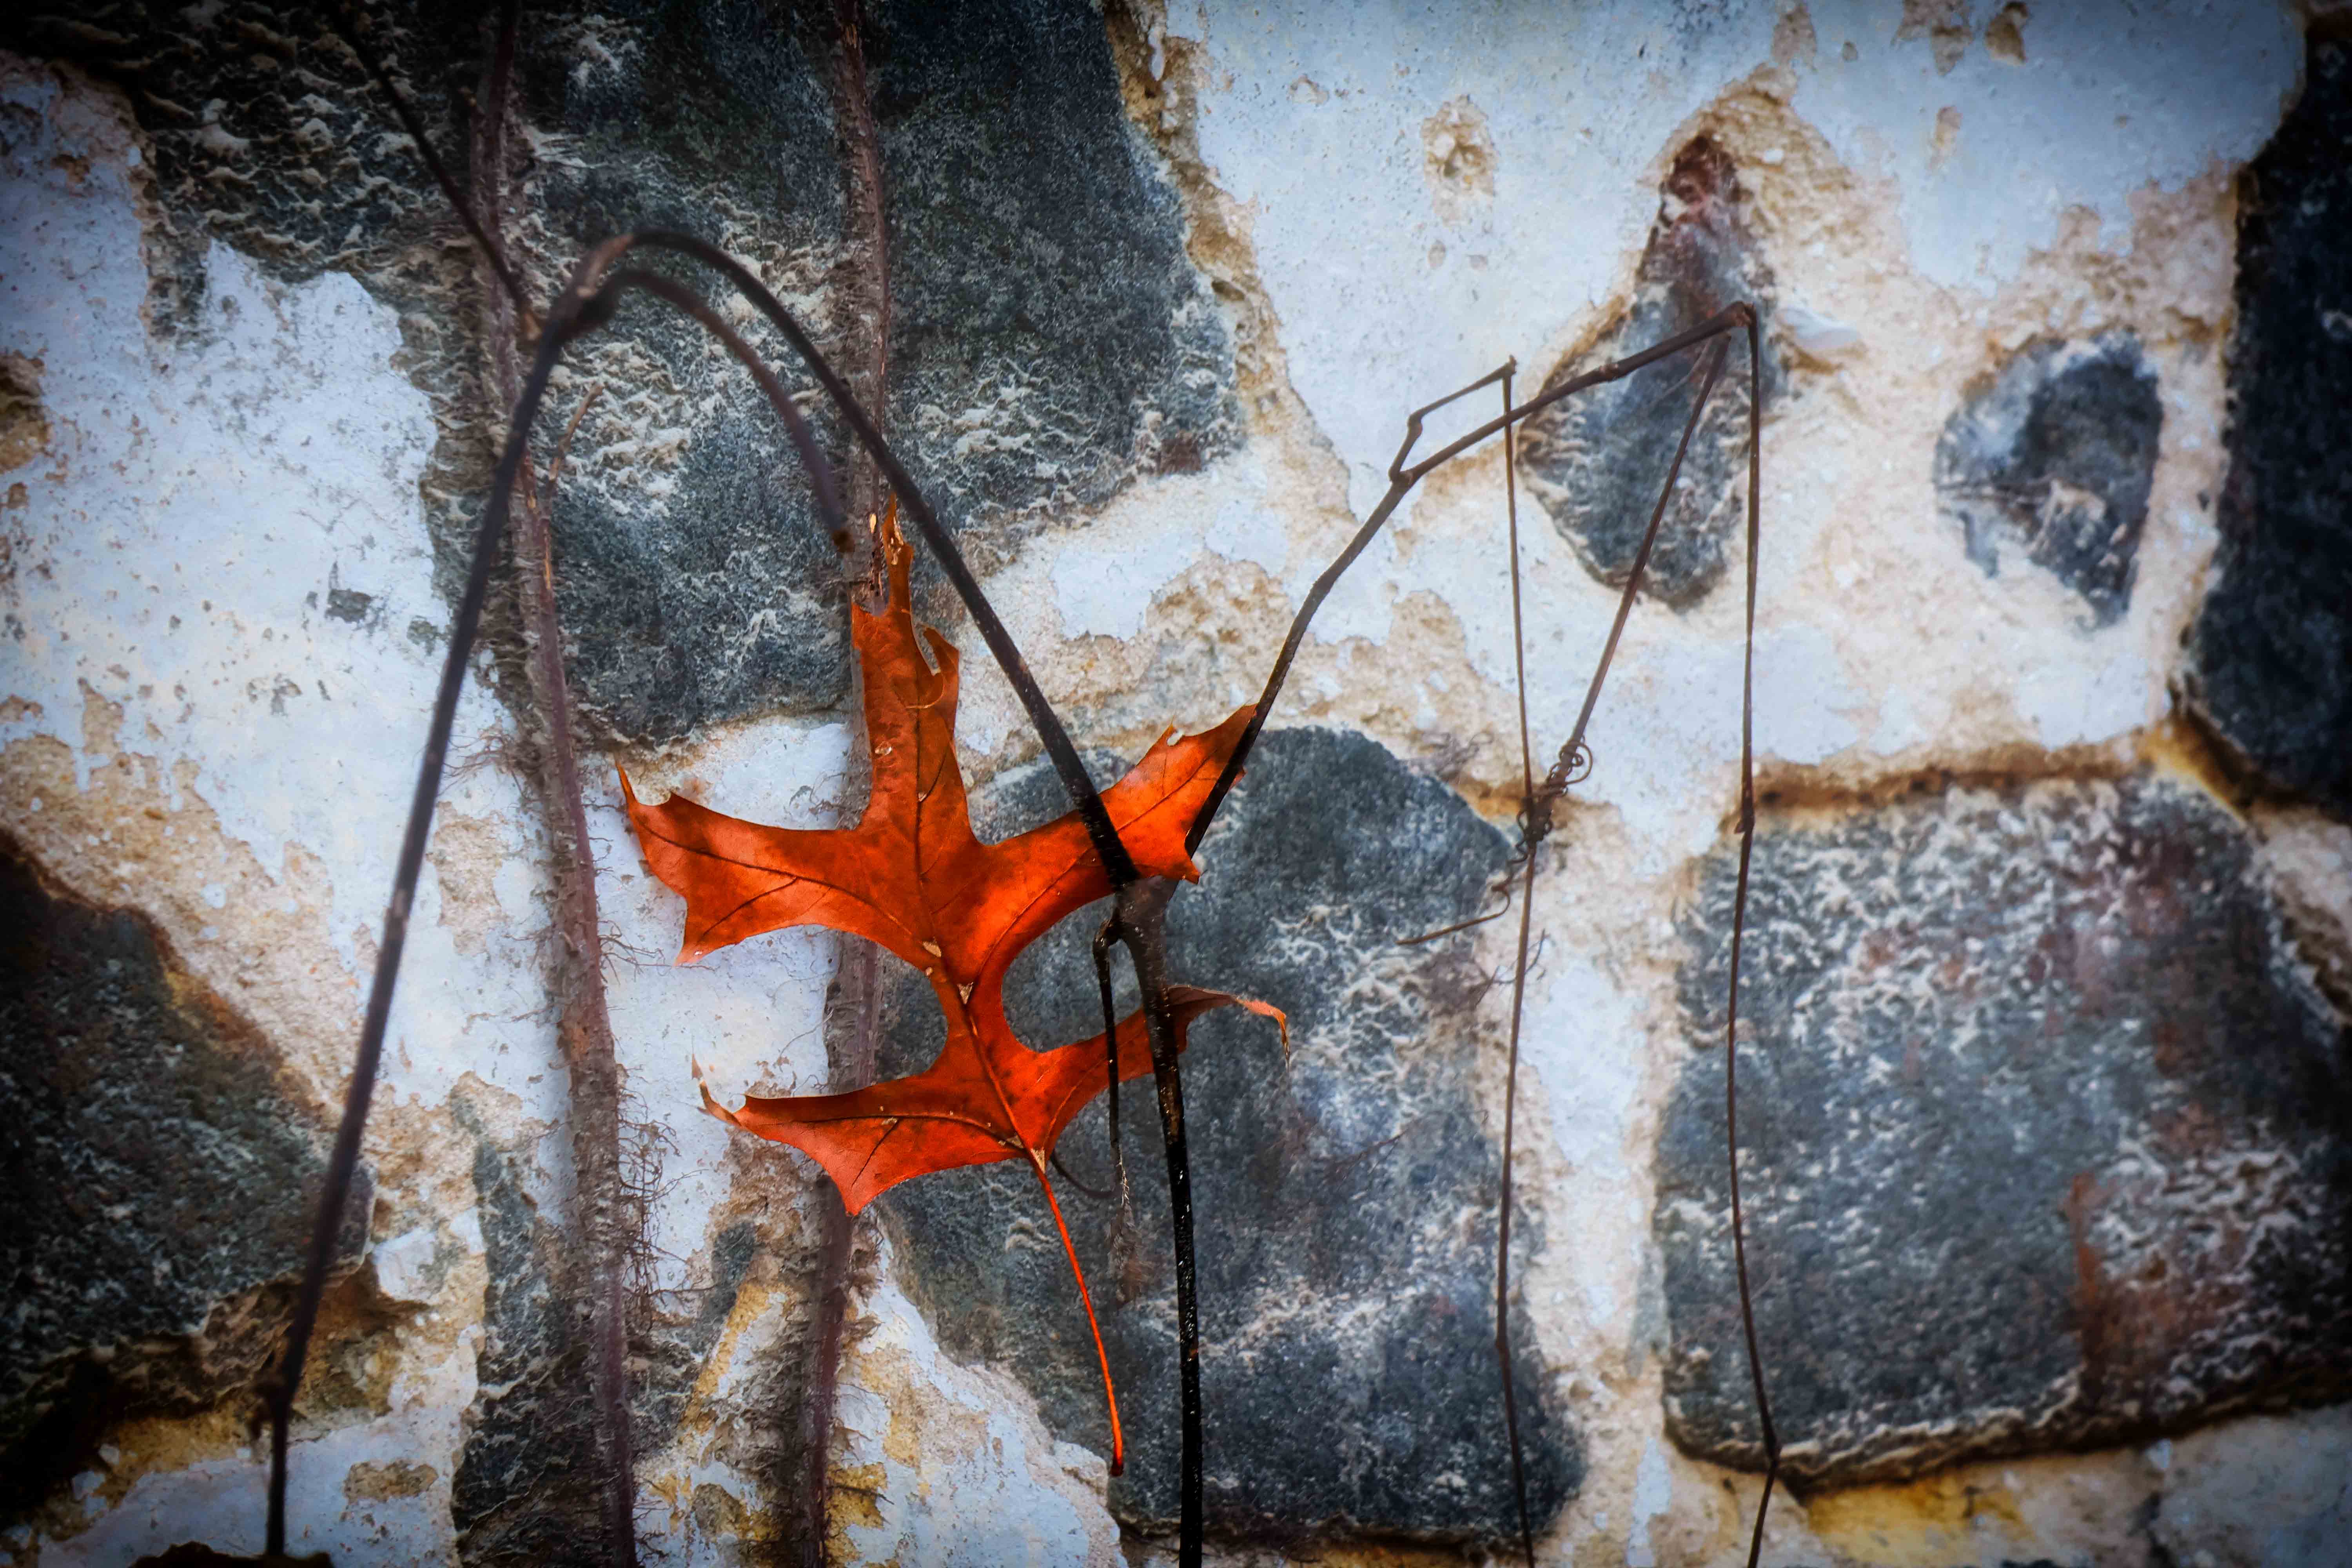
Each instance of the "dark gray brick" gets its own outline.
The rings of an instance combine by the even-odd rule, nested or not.
[[[1948,421],[1935,458],[1935,482],[1942,510],[1962,530],[1969,556],[1990,576],[1998,576],[2004,545],[2061,579],[2091,606],[2093,625],[2110,625],[2127,610],[2158,452],[2162,414],[2157,378],[2133,336],[2120,332],[2084,344],[2042,340],[2013,354]]]
[[[110,1421],[140,1410],[186,1414],[240,1394],[278,1353],[308,1244],[328,1131],[266,1040],[207,988],[177,968],[166,940],[142,914],[88,904],[49,887],[11,843],[0,837],[0,1102],[8,1108],[0,1142],[0,1276],[8,1307],[0,1333],[0,1506],[32,1503],[48,1485],[83,1465]],[[346,1263],[363,1251],[373,1185],[362,1172],[340,1251]],[[309,1386],[314,1402],[334,1376],[331,1366]]]
[[[1522,479],[1594,578],[1616,588],[1626,581],[1697,390],[1704,349],[1670,357],[1622,380],[1578,394],[1528,420],[1518,450]],[[1689,329],[1739,300],[1763,300],[1770,277],[1746,226],[1737,168],[1726,151],[1702,136],[1683,148],[1662,191],[1661,208],[1638,269],[1633,302],[1588,349],[1563,361],[1546,379],[1547,387]],[[1678,609],[1696,604],[1722,579],[1744,504],[1748,367],[1744,338],[1729,340],[1724,376],[1693,439],[1644,576],[1644,593]],[[1767,402],[1780,395],[1781,371],[1768,343],[1763,380]]]

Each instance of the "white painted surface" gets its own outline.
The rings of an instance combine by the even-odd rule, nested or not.
[[[1626,1541],[1625,1560],[1628,1568],[1655,1568],[1658,1559],[1651,1539],[1651,1522],[1668,1510],[1673,1500],[1672,1475],[1658,1440],[1653,1436],[1646,1441],[1636,1474],[1633,1494],[1633,1521]]]

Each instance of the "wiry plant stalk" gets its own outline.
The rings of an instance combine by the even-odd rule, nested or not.
[[[627,1369],[630,1256],[637,1237],[621,1150],[621,1077],[604,989],[597,897],[552,577],[553,478],[541,491],[526,458],[513,538],[515,588],[528,645],[526,665],[540,721],[538,780],[556,896],[556,935],[551,980],[558,1004],[558,1032],[569,1076],[569,1119],[575,1173],[573,1226],[582,1248],[576,1279],[588,1305],[590,1397],[595,1415],[598,1473],[595,1479],[606,1560],[619,1568],[635,1568],[635,1483]],[[480,93],[471,144],[471,174],[486,249],[498,256],[507,200],[507,134],[518,16],[509,0]],[[518,342],[520,300],[504,290],[509,275],[484,257],[484,331],[499,407],[509,415],[520,398],[522,378]]]
[[[515,495],[525,493],[523,446],[564,345],[607,324],[623,294],[641,291],[692,318],[751,373],[794,445],[825,524],[840,536],[849,529],[833,473],[793,400],[765,363],[694,290],[663,273],[609,270],[628,251],[644,247],[688,257],[723,275],[783,337],[817,379],[929,547],[1032,721],[1116,894],[1116,934],[1137,969],[1169,1161],[1182,1384],[1180,1563],[1201,1563],[1204,1531],[1198,1317],[1183,1111],[1166,970],[1164,912],[1173,884],[1140,876],[1068,734],[947,531],[842,376],[835,373],[795,319],[754,274],[706,241],[676,232],[639,231],[604,241],[582,260],[551,313],[528,375],[520,379],[510,426],[457,613],[401,856],[352,1089],[322,1203],[310,1266],[274,1400],[271,1547],[282,1543],[285,1431],[331,1241],[330,1226],[350,1181],[457,697],[487,587],[487,573]],[[1187,835],[1186,850],[1196,851],[1265,722],[1317,608],[1410,491],[1433,469],[1556,401],[1735,330],[1746,330],[1754,380],[1758,331],[1753,308],[1738,304],[1653,348],[1565,381],[1408,467],[1427,408],[1413,412],[1390,475],[1391,487],[1301,605],[1251,721]],[[1743,686],[1742,807],[1743,864],[1753,826],[1752,683],[1759,408],[1749,408],[1748,599],[1749,664]],[[526,584],[525,602],[546,610],[549,634],[534,652],[561,682],[560,647],[553,633],[544,516],[538,517],[537,548],[520,553],[541,563],[537,588]],[[620,1213],[617,1071],[613,1072],[612,1198],[599,1212],[607,1220]],[[1742,1249],[1741,1301],[1759,1407],[1766,1402],[1756,1351]],[[1550,778],[1530,802],[1529,852],[1546,825],[1541,806],[1566,781]],[[1768,1505],[1779,1452],[1765,1406]],[[584,813],[568,818],[572,847],[585,864]],[[1708,359],[1700,404],[1721,369],[1719,351]],[[625,1380],[619,1417],[607,1433],[626,1443]],[[1555,773],[1570,769],[1581,748],[1572,738]],[[489,257],[500,255],[492,236],[469,223]],[[1604,672],[1626,612],[1622,605],[1601,667]],[[436,166],[435,173],[462,213],[467,204]],[[551,710],[568,743],[568,704]],[[1735,1245],[1741,1240],[1737,1186],[1732,1208]],[[1727,1105],[1727,1142],[1737,1141],[1733,1107]],[[1738,926],[1744,895],[1735,911],[1735,973]],[[1750,1564],[1761,1542],[1760,1506]],[[578,801],[575,767],[569,798]]]
[[[834,89],[836,132],[843,157],[846,228],[842,281],[853,321],[851,353],[862,347],[864,363],[850,364],[851,384],[879,424],[886,417],[891,305],[879,137],[870,101],[858,0],[835,0]],[[796,1436],[803,1467],[786,1507],[798,1524],[790,1533],[803,1568],[824,1568],[830,1514],[832,1439],[853,1292],[856,1222],[837,1203],[819,1199],[821,1232],[814,1277],[813,1339]],[[870,942],[844,938],[827,1037],[831,1092],[851,1092],[872,1084],[876,1074],[881,1006],[879,949]],[[857,457],[849,465],[845,497],[851,522],[843,554],[853,564],[852,591],[870,611],[879,611],[885,585],[879,545],[856,521],[883,510],[887,489],[872,459]],[[858,713],[865,711],[862,686],[853,691]]]

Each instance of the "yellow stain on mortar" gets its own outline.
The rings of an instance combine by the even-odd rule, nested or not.
[[[719,1340],[690,1389],[683,1422],[691,1422],[709,1401],[719,1381],[729,1370],[740,1338],[745,1330],[762,1314],[777,1295],[777,1286],[771,1281],[748,1277],[740,1283]]]
[[[748,1278],[740,1283],[719,1338],[688,1392],[673,1444],[681,1447],[690,1435],[707,1439],[714,1436],[718,1424],[710,1413],[710,1404],[719,1383],[730,1369],[743,1333],[770,1307],[779,1292],[776,1283],[763,1279]],[[773,1519],[763,1513],[755,1513],[739,1499],[712,1483],[693,1484],[688,1477],[676,1472],[646,1479],[645,1485],[667,1503],[673,1526],[691,1516],[706,1527],[747,1542],[770,1542],[779,1538]]]
[[[878,1528],[885,1523],[877,1502],[887,1480],[884,1464],[877,1462],[866,1465],[835,1467],[832,1472],[828,1505],[828,1531],[845,1553],[848,1549],[845,1532],[852,1527]]]
[[[887,1526],[879,1505],[895,1466],[901,1479],[901,1500],[917,1504],[930,1495],[938,1468],[982,1454],[989,1445],[986,1412],[939,1395],[912,1358],[896,1345],[854,1351],[854,1365],[845,1358],[842,1377],[879,1400],[887,1415],[879,1437],[882,1459],[864,1464],[837,1463],[831,1468],[828,1504],[828,1562],[886,1568],[899,1562],[896,1552],[884,1563],[866,1558],[847,1535],[852,1528],[877,1529]]]
[[[2022,1543],[2030,1533],[2019,1509],[2017,1497],[2006,1484],[1980,1484],[1948,1472],[1906,1484],[1853,1488],[1818,1495],[1804,1504],[1808,1525],[1821,1541],[1841,1555],[1877,1568],[1946,1568],[1983,1531],[1995,1529],[2013,1542]]]
[[[2243,823],[2248,792],[2231,777],[2232,771],[2214,742],[2194,723],[2176,713],[2139,731],[2136,737],[2138,759],[2154,773],[2180,781],[2203,793]]]
[[[110,1468],[109,1484],[127,1492],[132,1481],[148,1473],[179,1471],[202,1461],[226,1458],[248,1447],[254,1441],[247,1425],[247,1413],[236,1400],[188,1416],[143,1415],[131,1417],[107,1429],[106,1439],[121,1456]]]

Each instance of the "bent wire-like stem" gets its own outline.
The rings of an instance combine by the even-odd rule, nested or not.
[[[605,990],[594,863],[581,780],[553,583],[551,537],[560,455],[594,395],[592,391],[576,410],[543,487],[533,483],[533,464],[524,459],[522,504],[515,515],[514,582],[528,636],[526,668],[544,727],[538,775],[553,866],[558,935],[550,956],[558,1007],[558,1038],[568,1069],[568,1117],[575,1174],[572,1203],[589,1330],[588,1380],[596,1417],[597,1496],[604,1556],[614,1568],[635,1568],[635,1473],[628,1361],[629,1252],[635,1234],[621,1151],[622,1080]],[[471,152],[473,185],[484,197],[477,226],[498,288],[482,291],[485,334],[500,405],[510,412],[521,389],[518,327],[530,311],[498,247],[506,194],[509,108],[520,21],[518,0],[508,0],[476,115]]]
[[[604,242],[583,259],[551,313],[524,398],[518,400],[495,490],[479,527],[404,839],[370,1004],[279,1380],[285,1386],[271,1398],[273,1432],[270,1542],[282,1545],[287,1426],[331,1257],[334,1226],[353,1174],[415,880],[467,654],[478,624],[490,554],[501,534],[521,447],[556,359],[571,338],[605,324],[624,286],[644,289],[691,314],[749,368],[788,428],[828,532],[839,538],[845,523],[836,484],[798,412],[758,357],[694,295],[665,278],[638,274],[601,283],[604,270],[637,245],[688,255],[724,274],[785,338],[816,378],[916,523],[1032,720],[1121,903],[1136,903],[1126,940],[1138,969],[1169,1162],[1184,1376],[1191,1394],[1184,1403],[1181,1561],[1189,1568],[1201,1561],[1202,1527],[1197,1311],[1178,1049],[1167,992],[1162,913],[1171,888],[1132,900],[1139,874],[1066,731],[944,528],[870,417],[796,321],[757,277],[719,249],[686,234],[647,230]],[[386,92],[445,194],[509,291],[520,292],[505,258],[443,166],[387,72],[347,25],[338,28]]]
[[[1523,1552],[1529,1568],[1535,1563],[1531,1528],[1528,1511],[1508,1330],[1508,1260],[1516,1096],[1539,843],[1551,827],[1550,806],[1566,784],[1548,777],[1542,792],[1535,784],[1527,710],[1521,575],[1518,556],[1515,474],[1511,467],[1513,431],[1504,430],[1516,678],[1523,770],[1522,817],[1524,838],[1518,850],[1520,910],[1509,1026],[1502,1173],[1499,1184],[1496,1300],[1496,1342]],[[1687,450],[1720,376],[1725,347],[1717,338],[1706,358],[1703,378],[1636,554],[1579,719],[1554,770],[1564,780],[1576,762],[1588,756],[1582,738],[1632,606]],[[1510,380],[1504,381],[1507,414]]]
[[[270,1420],[272,1461],[267,1539],[271,1552],[283,1551],[287,1436],[341,1217],[353,1181],[421,867],[467,662],[479,629],[490,577],[524,462],[527,439],[561,354],[573,339],[605,325],[622,295],[634,289],[652,294],[694,318],[748,365],[794,437],[823,508],[837,525],[840,513],[831,474],[790,396],[757,356],[690,289],[666,276],[634,270],[596,281],[626,245],[609,241],[583,259],[554,307],[519,396],[488,499],[475,535],[466,583],[458,601],[395,871],[353,1070],[328,1167],[283,1358],[264,1391]]]
[[[1535,1555],[1517,1414],[1509,1321],[1509,1248],[1512,1209],[1517,1078],[1537,858],[1530,848],[1525,858],[1507,1069],[1504,1136],[1498,1187],[1495,1340],[1522,1552],[1528,1568],[1535,1568]],[[1522,764],[1523,802],[1531,819],[1534,807],[1532,746],[1528,712],[1515,467],[1516,430],[1507,424],[1502,433],[1510,573],[1517,703]],[[1512,411],[1512,367],[1506,366],[1501,384],[1505,417]]]
[[[1163,912],[1173,887],[1139,876],[1068,735],[940,520],[873,423],[798,323],[756,277],[723,251],[688,235],[646,230],[605,242],[585,257],[552,310],[515,413],[461,595],[398,864],[361,1041],[284,1362],[270,1397],[273,1427],[272,1543],[281,1543],[286,1432],[340,1217],[352,1177],[458,693],[481,615],[490,562],[504,526],[528,432],[562,352],[573,338],[607,324],[622,292],[640,289],[690,314],[748,367],[788,429],[829,532],[844,526],[836,484],[798,411],[765,363],[691,290],[662,275],[631,271],[604,281],[604,273],[632,247],[669,249],[723,273],[799,353],[906,507],[1032,720],[1115,890],[1121,935],[1139,980],[1169,1163],[1178,1286],[1183,1405],[1181,1563],[1199,1563],[1202,1538],[1198,1322],[1190,1192],[1176,1042],[1167,994]],[[1742,304],[1654,348],[1567,381],[1406,468],[1424,409],[1412,416],[1383,500],[1310,592],[1289,633],[1257,709],[1186,840],[1195,849],[1254,745],[1317,608],[1417,481],[1444,462],[1577,390],[1620,377],[1739,324],[1747,326],[1753,357],[1757,333],[1753,310]],[[1743,825],[1752,833],[1752,787],[1743,789]],[[1756,472],[1756,407],[1750,406],[1750,476]],[[1752,479],[1748,499],[1750,539],[1755,536],[1757,498]],[[1751,543],[1749,604],[1751,631],[1755,567]],[[1767,1444],[1778,1464],[1767,1413]]]
[[[1747,582],[1743,668],[1739,813],[1741,856],[1734,913],[1732,971],[1727,1001],[1726,1145],[1731,1173],[1733,1234],[1742,1321],[1767,1454],[1766,1477],[1747,1563],[1755,1568],[1780,1458],[1755,1331],[1737,1166],[1736,1055],[1738,979],[1754,826],[1753,742],[1754,637],[1760,521],[1760,330],[1754,306],[1741,301],[1651,348],[1565,379],[1523,405],[1509,405],[1510,363],[1412,413],[1390,473],[1391,486],[1346,547],[1315,583],[1296,617],[1247,726],[1187,837],[1188,853],[1198,848],[1269,716],[1314,616],[1349,566],[1364,552],[1403,499],[1428,473],[1498,433],[1506,435],[1507,472],[1511,434],[1526,418],[1580,391],[1619,379],[1681,351],[1713,342],[1696,397],[1633,564],[1573,731],[1540,787],[1528,777],[1523,815],[1521,916],[1510,1039],[1513,1085],[1528,958],[1535,851],[1550,828],[1550,807],[1591,765],[1584,737],[1640,585],[1666,505],[1702,412],[1721,374],[1724,334],[1743,331],[1749,356],[1748,474],[1746,500]],[[1503,1205],[1498,1224],[1496,1333],[1524,1552],[1532,1561],[1507,1332],[1508,1179],[1514,1095],[1507,1091]],[[1497,381],[1505,384],[1506,411],[1410,467],[1406,462],[1429,413]],[[1523,732],[1523,773],[1532,775],[1531,750],[1525,733],[1525,689],[1516,533],[1515,479],[1506,479],[1511,509],[1515,645]],[[1486,922],[1489,914],[1412,940],[1425,941]]]
[[[1124,891],[1139,876],[1064,728],[929,506],[878,432],[790,315],[757,279],[724,253],[689,236],[653,233],[619,237],[594,248],[581,261],[551,310],[513,412],[489,498],[476,531],[466,584],[459,598],[395,872],[368,1004],[284,1355],[266,1394],[273,1432],[268,1541],[272,1551],[283,1550],[287,1435],[341,1216],[352,1184],[418,879],[464,675],[479,627],[491,568],[506,528],[530,430],[557,363],[571,341],[607,325],[624,293],[648,293],[691,317],[743,363],[783,423],[810,479],[820,518],[830,533],[845,525],[837,483],[792,397],[757,353],[692,289],[665,275],[633,269],[604,277],[616,260],[635,246],[679,251],[726,274],[802,353],[922,531],[1040,730],[1114,887]],[[1161,965],[1154,963],[1143,1000],[1156,1071],[1172,1079],[1176,1047]]]

